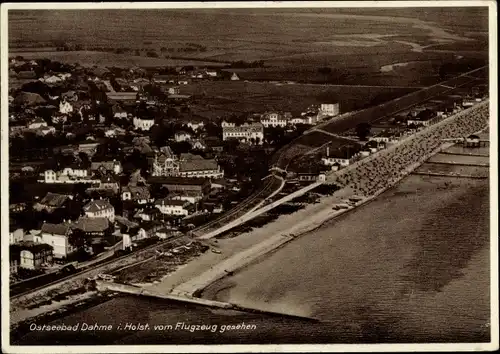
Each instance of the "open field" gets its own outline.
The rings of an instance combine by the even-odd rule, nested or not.
[[[483,35],[487,30],[487,10],[474,8],[474,16],[466,15],[461,8],[449,8],[432,14],[422,9],[407,11],[400,9],[379,9],[375,11],[367,9],[247,9],[175,10],[136,10],[132,12],[116,10],[84,11],[9,11],[9,44],[11,48],[42,47],[53,47],[62,42],[81,46],[88,51],[98,48],[120,48],[130,52],[154,50],[161,56],[171,55],[218,61],[250,61],[263,60],[271,66],[307,67],[330,66],[342,69],[353,67],[378,71],[381,66],[399,62],[413,61],[448,60],[456,55],[478,57],[488,55]],[[445,46],[415,51],[416,46],[428,46],[433,45]],[[140,62],[132,57],[131,61]],[[472,50],[478,53],[467,53]]]
[[[95,66],[93,65],[108,67],[131,67],[135,66],[142,67],[181,66],[184,65],[199,65],[222,66],[225,64],[210,62],[171,59],[161,58],[154,58],[150,57],[120,54],[96,51],[38,51],[26,52],[23,51],[19,52],[10,52],[8,56],[13,57],[19,55],[26,59],[38,59],[47,58],[51,60],[72,64],[78,63],[83,66]]]
[[[262,112],[269,110],[277,110],[290,111],[296,114],[303,111],[310,105],[328,102],[340,102],[340,109],[344,112],[358,109],[390,100],[415,91],[415,89],[372,87],[339,87],[331,86],[298,84],[282,85],[262,82],[224,81],[205,81],[181,86],[181,93],[194,95],[195,101],[192,109],[198,114],[210,117],[219,115],[224,112],[237,112],[241,113]]]

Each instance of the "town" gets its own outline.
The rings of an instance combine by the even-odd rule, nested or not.
[[[196,95],[184,94],[185,88],[200,80],[239,81],[238,74],[218,69],[187,67],[152,69],[135,68],[125,69],[96,67],[86,68],[45,59],[26,60],[18,56],[9,60],[9,81],[10,225],[10,259],[11,279],[14,283],[60,270],[67,264],[87,266],[181,234],[190,235],[208,223],[217,223],[225,215],[254,194],[271,173],[287,182],[289,192],[319,180],[329,171],[337,171],[461,110],[480,102],[487,97],[487,85],[469,81],[448,93],[435,96],[431,100],[371,123],[361,122],[339,134],[328,133],[328,123],[345,121],[351,113],[342,111],[342,102],[326,102],[311,106],[302,112],[264,111],[239,116],[234,114],[211,120],[193,113],[190,108],[197,99]],[[300,158],[281,163],[275,163],[282,149],[300,136],[320,144]],[[284,186],[279,182],[272,192]]]

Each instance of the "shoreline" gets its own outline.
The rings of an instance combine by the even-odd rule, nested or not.
[[[286,227],[273,236],[269,237],[269,233],[262,240],[238,252],[234,252],[225,259],[210,265],[210,269],[196,272],[182,282],[183,275],[175,272],[165,278],[165,285],[160,283],[155,286],[155,290],[171,292],[190,297],[200,297],[205,289],[228,275],[240,270],[282,247],[296,238],[307,234],[319,228],[336,217],[372,201],[386,191],[394,187],[431,157],[443,150],[455,145],[455,143],[445,142],[440,145],[412,164],[402,169],[396,178],[391,178],[385,186],[356,204],[355,206],[345,210],[332,211],[332,205],[335,204],[334,200],[348,198],[356,194],[348,184],[331,196],[325,197],[316,205],[310,205],[304,209],[297,212],[302,214],[301,222],[295,223],[290,227]],[[395,150],[406,142],[410,142],[419,135],[433,131],[443,125],[452,122],[458,117],[475,112],[479,108],[490,102],[488,100],[481,104],[453,115],[432,126],[409,137],[401,142],[381,151],[382,153]],[[245,234],[261,234],[264,230],[272,228],[272,224],[283,224],[285,218],[280,218],[258,230],[253,230]],[[352,165],[351,169],[362,165],[363,159]],[[368,162],[378,155],[374,154],[363,162]],[[313,209],[317,211],[308,217],[307,212],[311,212]],[[487,124],[478,131],[487,130]],[[244,233],[237,237],[245,237]],[[292,214],[296,221],[297,215]],[[191,264],[192,269],[197,267]]]

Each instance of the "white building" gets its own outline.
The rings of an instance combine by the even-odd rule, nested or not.
[[[174,138],[176,142],[178,142],[189,141],[192,137],[190,133],[181,131],[182,132],[179,132],[175,133]]]
[[[154,119],[150,118],[144,118],[134,117],[133,120],[133,124],[135,129],[146,131],[150,130],[151,128],[154,124]]]
[[[228,122],[224,120],[223,122],[222,120],[221,126],[222,128],[231,127],[235,127],[236,125],[236,124],[232,122]]]
[[[338,150],[334,150],[331,154],[329,146],[326,149],[326,156],[322,158],[323,164],[327,166],[332,166],[337,164],[344,167],[350,165],[354,160],[357,155],[357,151],[355,150],[344,149]]]
[[[197,131],[200,129],[203,129],[204,125],[203,121],[191,121],[187,123],[187,126],[192,129],[192,130],[196,132]]]
[[[9,233],[9,244],[14,244],[23,241],[24,237],[24,230],[21,228],[15,228],[14,230],[10,230]]]
[[[281,127],[283,128],[287,126],[291,118],[291,114],[287,112],[288,113],[267,112],[262,115],[262,116],[260,121],[263,125],[265,128],[274,127]]]
[[[166,199],[161,199],[155,202],[155,207],[159,209],[162,214],[175,215],[182,216],[186,216],[189,214],[189,210],[187,208],[190,204],[189,202],[181,200],[177,200],[165,198]]]
[[[54,258],[62,258],[66,257],[70,254],[75,251],[75,248],[71,245],[69,241],[69,237],[72,232],[71,224],[67,223],[55,224],[48,223],[44,223],[41,228],[40,234],[33,236],[34,242],[47,244],[53,247],[53,254]]]
[[[94,200],[85,205],[83,208],[86,216],[90,218],[107,218],[109,221],[114,222],[115,216],[115,212],[114,207],[106,200],[100,199],[98,200]]]
[[[322,103],[319,110],[322,115],[329,116],[335,116],[339,114],[340,113],[339,104],[340,103],[332,103],[334,104],[328,103]]]
[[[73,112],[73,105],[69,102],[65,100],[62,100],[59,105],[59,112],[62,114],[68,114]]]
[[[38,129],[43,127],[47,127],[49,125],[41,118],[37,118],[35,119],[29,123],[28,128],[31,129]]]
[[[82,170],[77,170],[76,175],[74,171],[70,173],[68,169],[64,175],[61,170],[57,172],[53,170],[46,170],[44,173],[44,178],[43,182],[46,183],[98,183],[99,181],[98,179],[94,179],[88,175],[84,176]]]
[[[264,126],[260,123],[255,123],[253,124],[245,124],[240,126],[230,127],[223,127],[223,140],[235,139],[246,142],[251,142],[253,141],[257,144],[262,144],[264,139]]]

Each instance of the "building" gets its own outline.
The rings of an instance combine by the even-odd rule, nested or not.
[[[120,186],[119,181],[116,177],[115,175],[108,173],[102,175],[99,181],[99,184],[98,189],[105,190],[112,190],[116,194],[119,190]]]
[[[151,197],[149,189],[145,186],[127,186],[122,188],[122,201],[132,200],[139,204],[146,204],[153,201]]]
[[[182,131],[180,131],[175,133],[174,138],[176,142],[180,142],[187,141],[191,140],[192,136],[190,133]]]
[[[424,109],[417,113],[415,112],[411,112],[410,116],[407,121],[408,126],[412,125],[417,126],[425,126],[425,127],[429,126],[438,122],[441,118],[440,116],[436,115],[436,113],[430,110],[426,109]]]
[[[320,114],[324,116],[335,116],[339,115],[340,112],[339,103],[323,103],[320,105],[319,112]]]
[[[327,166],[331,166],[335,164],[339,164],[341,166],[347,166],[354,162],[358,154],[361,150],[359,146],[348,146],[344,147],[330,151],[330,147],[326,147],[326,156],[322,158],[323,164]]]
[[[80,230],[84,232],[85,236],[90,242],[90,246],[94,249],[97,244],[103,244],[105,240],[106,236],[110,235],[112,231],[112,225],[107,218],[103,217],[91,218],[85,217],[81,217],[74,223],[74,228]]]
[[[252,124],[245,124],[240,126],[228,127],[223,127],[223,141],[234,139],[245,142],[258,144],[262,144],[264,140],[264,126],[260,123],[256,123]]]
[[[28,128],[29,129],[38,129],[43,127],[47,127],[48,125],[42,118],[38,117],[29,123]]]
[[[34,205],[34,209],[38,211],[44,210],[51,213],[60,208],[65,207],[68,202],[74,198],[70,195],[60,194],[58,193],[48,192],[43,199]]]
[[[475,148],[480,147],[480,137],[476,135],[471,135],[466,138],[465,139],[465,147],[471,148]]]
[[[15,244],[20,242],[24,240],[24,230],[21,228],[14,225],[10,225],[9,232],[9,244]]]
[[[76,250],[69,242],[69,237],[72,233],[71,223],[59,223],[61,224],[44,223],[41,228],[40,234],[33,237],[35,243],[41,243],[49,245],[53,247],[53,257],[59,259],[66,258],[70,254]]]
[[[73,112],[73,105],[69,102],[64,99],[60,102],[59,107],[59,112],[62,114],[69,114]]]
[[[86,216],[90,218],[101,218],[103,217],[109,219],[109,221],[114,222],[115,216],[115,210],[113,206],[107,200],[99,199],[97,200],[93,200],[85,205],[83,208]]]
[[[170,193],[190,191],[199,192],[204,195],[208,194],[210,192],[211,186],[209,179],[205,178],[199,178],[169,177],[151,177],[148,179],[148,183],[153,184],[160,184],[167,188]]]
[[[182,200],[178,200],[174,199],[164,198],[165,199],[160,199],[155,202],[155,207],[159,209],[162,214],[174,215],[181,216],[187,216],[189,213],[188,207],[190,204],[189,202]]]
[[[179,164],[176,157],[173,153],[170,147],[166,146],[160,149],[160,153],[156,154],[152,163],[152,176],[177,176],[179,171]]]
[[[28,242],[24,242],[21,246],[20,257],[20,262],[19,266],[22,268],[29,269],[33,270],[42,268],[42,266],[51,264],[53,261],[53,247],[47,244],[41,243]]]
[[[10,259],[9,266],[10,264],[9,271],[9,275],[12,276],[17,274],[18,272],[19,265],[20,261],[20,251],[19,247],[11,245],[9,248],[9,261]]]
[[[91,172],[95,173],[98,172],[102,174],[110,173],[117,174],[117,175],[122,173],[123,169],[121,162],[116,160],[111,161],[93,162],[92,162],[90,168]]]
[[[232,127],[236,127],[236,124],[234,122],[230,122],[223,120],[221,124],[222,129],[223,128]]]
[[[292,117],[290,112],[283,113],[277,112],[265,112],[261,117],[260,121],[265,128],[274,127],[280,127],[284,128],[285,127],[289,124],[290,120]]]
[[[137,92],[106,92],[106,93],[108,100],[113,101],[133,101],[133,102],[137,101]]]
[[[155,123],[154,118],[146,117],[138,118],[140,117],[135,117],[134,116],[133,121],[134,128],[140,130],[145,131],[149,131]]]
[[[44,173],[44,183],[65,183],[69,184],[80,183],[95,183],[99,181],[92,179],[87,173],[86,177],[81,175],[84,174],[83,170],[77,169],[75,174],[73,174],[75,170],[71,168],[66,168],[63,170],[57,172],[53,170],[46,170]]]
[[[192,130],[196,132],[197,131],[200,129],[203,129],[204,125],[204,122],[200,120],[201,121],[192,120],[194,121],[189,121],[187,124],[188,127],[192,129]]]
[[[224,174],[220,167],[214,159],[205,159],[201,156],[188,153],[189,154],[181,154],[179,160],[179,164],[178,177],[185,177],[218,178],[222,178]]]
[[[184,191],[182,192],[177,192],[171,193],[170,197],[174,200],[179,200],[186,201],[192,204],[195,204],[199,202],[203,197],[202,193],[197,191]]]
[[[233,74],[231,76],[231,81],[236,81],[240,80],[239,76],[235,73],[233,71]]]

